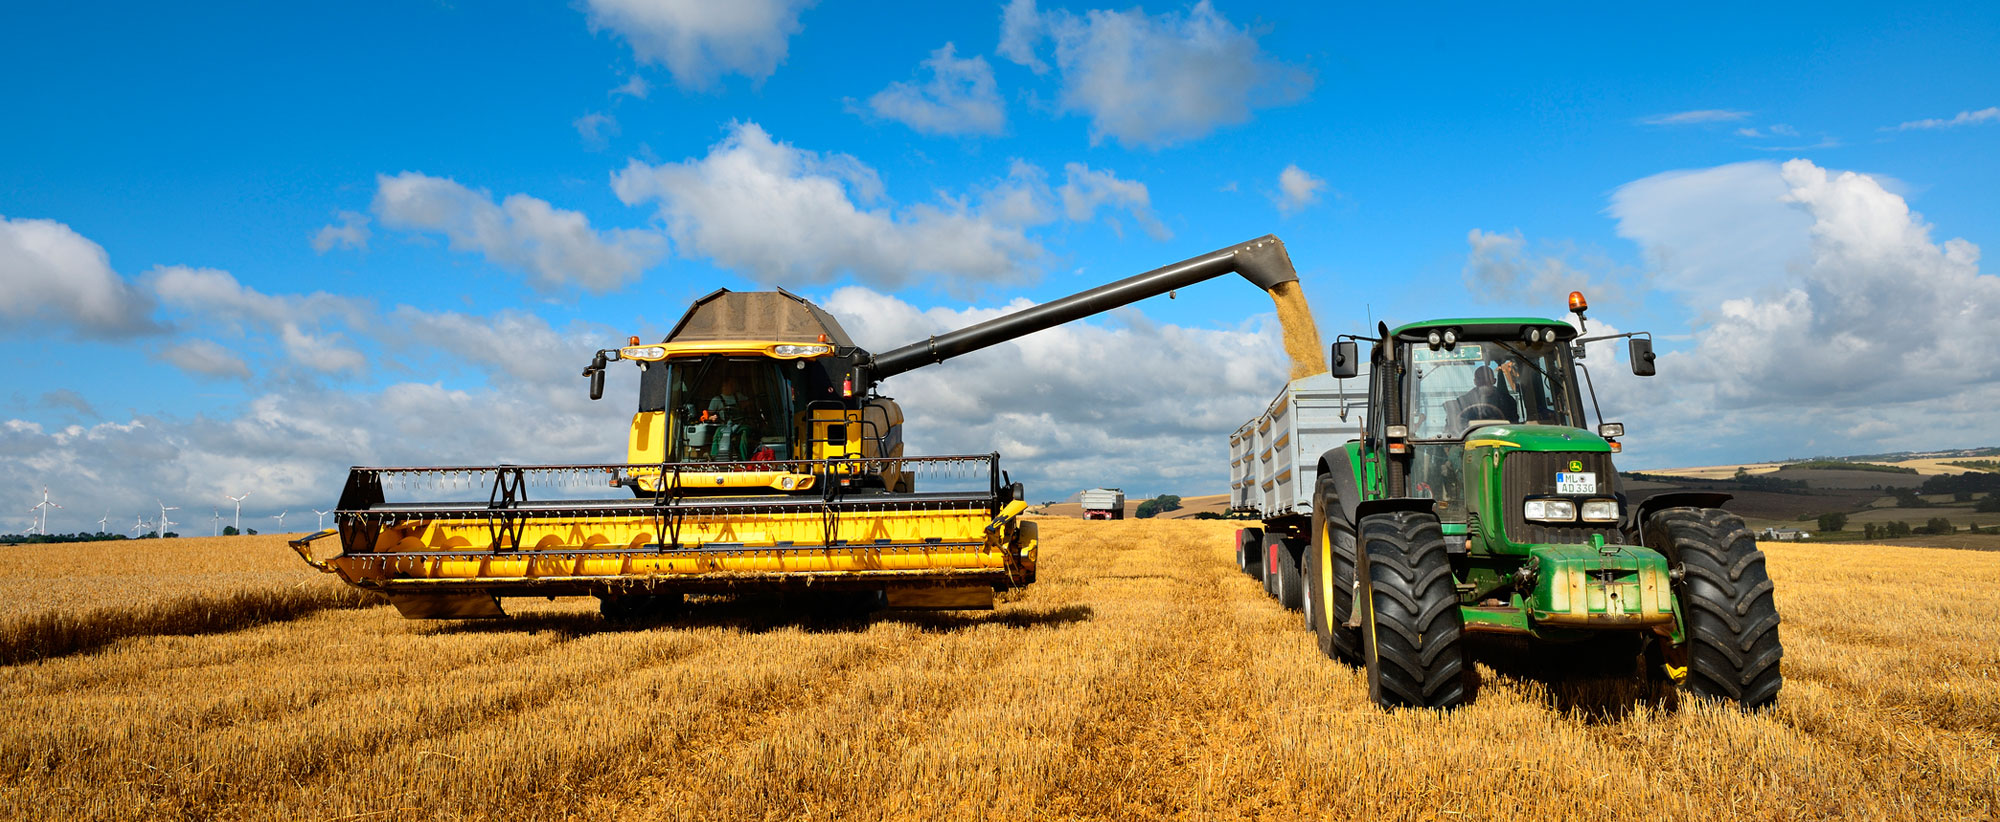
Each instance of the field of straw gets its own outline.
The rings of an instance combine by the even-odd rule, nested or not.
[[[1045,520],[1040,583],[986,613],[814,618],[760,599],[697,601],[681,619],[654,628],[610,628],[585,601],[507,602],[515,620],[483,623],[403,622],[391,609],[344,597],[271,537],[0,549],[0,575],[11,602],[0,625],[17,657],[0,666],[0,817],[11,819],[205,819],[372,820],[485,819],[1465,819],[1994,819],[2000,799],[2000,553],[1858,546],[1766,545],[1784,619],[1786,688],[1775,710],[1754,716],[1707,704],[1652,704],[1619,681],[1560,681],[1543,671],[1482,663],[1477,703],[1448,715],[1371,708],[1360,672],[1320,657],[1299,622],[1234,568],[1224,523]],[[11,635],[63,614],[88,640],[39,650]],[[245,619],[214,619],[236,597],[301,597],[311,602]]]

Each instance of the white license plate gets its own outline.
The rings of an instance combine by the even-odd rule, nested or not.
[[[1556,494],[1597,494],[1597,481],[1595,472],[1557,472]]]

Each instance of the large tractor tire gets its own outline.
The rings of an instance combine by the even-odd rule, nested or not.
[[[1378,706],[1450,709],[1470,698],[1469,663],[1465,653],[1463,617],[1441,528],[1435,517],[1413,511],[1397,511],[1363,517],[1360,527],[1364,614],[1365,658],[1371,698]]]
[[[1303,607],[1303,580],[1300,567],[1302,547],[1297,540],[1281,538],[1273,543],[1273,549],[1276,553],[1278,581],[1274,587],[1277,601],[1287,609],[1298,610]]]
[[[1665,648],[1664,663],[1685,669],[1684,691],[1692,695],[1734,701],[1749,711],[1769,706],[1776,698],[1782,685],[1779,621],[1763,553],[1756,546],[1754,537],[1738,516],[1720,509],[1672,508],[1651,514],[1644,526],[1643,544],[1664,554],[1679,577],[1675,584],[1686,640],[1679,648]]]
[[[1320,651],[1330,658],[1357,664],[1362,662],[1360,630],[1347,625],[1354,608],[1355,570],[1355,539],[1352,527],[1339,515],[1331,477],[1321,476],[1317,488],[1311,543],[1307,545],[1302,565],[1302,575],[1305,581],[1304,614],[1307,626],[1315,635]]]

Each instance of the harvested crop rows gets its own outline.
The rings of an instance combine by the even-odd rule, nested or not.
[[[1320,657],[1298,622],[1232,566],[1228,526],[1210,522],[1087,522],[1044,519],[1041,581],[987,613],[818,617],[765,600],[698,600],[685,618],[653,628],[609,628],[587,601],[507,602],[514,621],[418,624],[354,599],[302,567],[276,537],[0,548],[6,591],[33,593],[41,607],[0,613],[0,643],[60,612],[73,624],[104,625],[92,641],[0,669],[0,816],[27,819],[698,819],[1333,818],[1427,819],[1528,814],[1535,818],[1764,819],[1989,819],[2000,803],[2000,553],[1860,546],[1766,545],[1785,618],[1786,688],[1776,710],[1752,717],[1709,705],[1649,706],[1632,686],[1608,680],[1545,684],[1534,669],[1501,674],[1484,663],[1477,703],[1451,715],[1373,709],[1359,672]],[[249,619],[202,622],[202,608],[275,591],[313,603]],[[80,582],[70,568],[92,568],[101,577]]]

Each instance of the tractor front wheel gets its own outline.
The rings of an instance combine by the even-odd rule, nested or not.
[[[1330,658],[1357,664],[1363,659],[1359,629],[1347,626],[1354,609],[1355,571],[1355,536],[1351,526],[1340,516],[1331,478],[1322,476],[1318,484],[1311,542],[1307,547],[1303,563],[1307,624],[1315,635],[1320,651]]]
[[[1763,553],[1757,549],[1753,535],[1738,516],[1721,509],[1671,508],[1648,516],[1643,537],[1644,544],[1663,553],[1679,576],[1674,586],[1683,623],[1684,643],[1678,648],[1665,649],[1665,662],[1685,661],[1684,690],[1693,695],[1734,701],[1750,711],[1768,706],[1775,700],[1783,682],[1779,663],[1783,654],[1778,628],[1779,620]]]
[[[1469,665],[1463,644],[1464,628],[1457,590],[1439,522],[1435,517],[1412,511],[1396,511],[1363,517],[1360,524],[1361,555],[1366,651],[1365,658],[1371,699],[1380,706],[1450,709],[1470,699]]]

